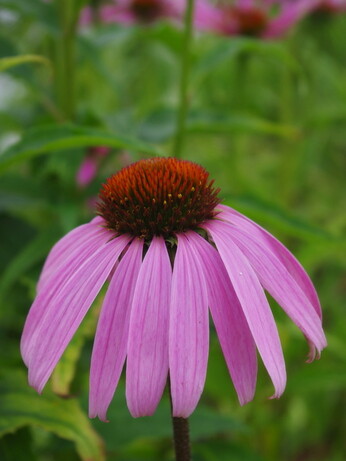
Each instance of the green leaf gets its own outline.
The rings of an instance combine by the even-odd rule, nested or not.
[[[299,130],[295,127],[277,123],[257,117],[249,115],[235,115],[235,116],[217,120],[200,120],[190,121],[187,126],[187,132],[191,133],[206,134],[233,134],[234,132],[255,133],[272,135],[294,139],[299,136]]]
[[[260,224],[263,222],[270,224],[290,235],[306,239],[325,240],[336,240],[334,236],[317,227],[314,226],[293,214],[288,212],[274,204],[258,198],[250,196],[239,196],[226,199],[224,203],[248,215]]]
[[[25,427],[20,429],[14,433],[7,434],[0,439],[0,459],[3,461],[34,461],[37,459],[33,451],[32,443],[32,439],[30,431],[28,427]]]
[[[281,43],[270,42],[246,37],[232,37],[232,39],[227,38],[219,40],[219,43],[208,52],[203,54],[202,58],[196,64],[194,68],[194,75],[195,79],[202,79],[211,72],[218,66],[233,59],[241,54],[250,54],[257,55],[281,61],[294,70],[298,70],[298,64],[294,58]]]
[[[186,125],[186,134],[211,135],[232,135],[235,133],[252,133],[282,137],[291,139],[295,139],[299,137],[300,133],[296,127],[277,123],[261,118],[246,114],[240,114],[230,117],[224,113],[202,112],[190,111]],[[141,138],[151,142],[163,142],[168,140],[175,134],[176,126],[176,111],[166,108],[161,108],[151,113],[142,123],[139,128],[138,134]]]
[[[78,360],[79,360],[84,345],[86,340],[94,335],[101,306],[103,300],[103,296],[99,296],[97,300],[78,329],[61,358],[52,375],[51,383],[53,391],[58,394],[64,396],[69,396],[71,384],[75,375]]]
[[[42,56],[38,55],[31,55],[27,54],[29,55],[24,55],[7,57],[0,59],[0,72],[19,65],[27,63],[36,63],[43,64],[49,67],[51,67],[51,65],[50,61],[46,58]]]
[[[3,372],[0,376],[0,436],[14,432],[20,428],[30,425],[38,426],[63,438],[74,442],[77,451],[82,460],[89,461],[93,460],[100,461],[104,459],[101,440],[92,428],[88,419],[83,412],[80,407],[77,400],[73,399],[64,399],[60,398],[46,390],[41,396],[28,386],[24,374],[16,370],[11,370],[10,374],[5,375]]]
[[[0,281],[0,303],[4,298],[8,290],[15,281],[22,275],[46,256],[53,244],[60,235],[55,227],[43,231],[25,246],[14,258],[6,268]]]
[[[4,152],[0,156],[0,171],[4,170],[9,166],[37,156],[43,154],[48,154],[67,149],[96,146],[100,145],[131,150],[155,156],[163,154],[151,146],[138,140],[90,128],[80,127],[70,124],[66,124],[58,126],[51,125],[40,128],[29,130],[23,135],[20,141],[11,146]]]

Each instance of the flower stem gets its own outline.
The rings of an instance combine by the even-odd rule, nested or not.
[[[190,66],[191,42],[192,44],[193,30],[194,0],[187,0],[184,23],[184,35],[182,44],[181,61],[180,87],[179,92],[179,107],[178,107],[176,131],[173,148],[175,157],[180,158],[183,147],[184,138],[188,106],[188,82]]]
[[[76,12],[74,3],[67,0],[58,0],[57,4],[59,9],[59,13],[61,30],[61,34],[57,42],[58,54],[59,58],[57,63],[58,95],[60,105],[60,109],[66,119],[70,120],[74,118],[75,106],[75,37],[78,18],[78,12]]]
[[[188,419],[183,418],[179,417],[172,417],[174,444],[176,459],[176,461],[190,461],[191,457],[190,451],[189,424]]]
[[[167,382],[167,386],[170,399],[172,420],[173,430],[173,436],[175,453],[175,457],[176,461],[191,461],[191,453],[189,431],[189,422],[187,418],[177,417],[173,417],[173,406],[171,389],[170,378],[168,378]]]

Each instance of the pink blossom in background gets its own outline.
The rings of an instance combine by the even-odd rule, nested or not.
[[[181,5],[181,1],[169,0],[118,0],[108,4],[106,4],[100,7],[98,14],[101,22],[106,23],[119,23],[131,25],[138,23],[149,23],[157,20],[161,18],[173,18],[177,19],[181,17],[182,12]],[[89,6],[82,11],[81,18],[81,23],[85,25],[91,23],[93,20],[93,11]]]
[[[97,173],[99,165],[101,159],[109,154],[111,148],[104,146],[97,146],[89,149],[87,154],[80,167],[77,172],[76,181],[79,186],[84,187],[91,183],[95,177]]]
[[[210,21],[209,29],[224,35],[238,35],[255,36],[265,38],[276,38],[281,37],[287,33],[291,28],[308,14],[315,9],[320,0],[232,0],[234,1],[221,3],[218,8],[218,16],[214,16]]]
[[[319,3],[316,8],[315,11],[323,13],[330,13],[334,14],[346,12],[346,0],[320,0]]]
[[[98,14],[100,21],[104,23],[119,23],[127,25],[131,25],[141,23],[151,23],[161,19],[171,19],[178,23],[182,23],[184,17],[186,6],[186,0],[115,0],[110,4],[106,4],[100,7]],[[209,29],[210,25],[217,21],[219,17],[219,11],[207,0],[195,0],[194,13],[194,22],[196,29],[201,30]],[[92,8],[88,7],[82,11],[81,18],[81,24],[86,25],[92,23],[94,19],[94,12]]]
[[[53,247],[44,265],[38,284],[36,297],[26,320],[21,343],[21,353],[28,368],[30,385],[41,392],[64,351],[105,282],[110,280],[99,318],[91,359],[89,415],[106,421],[108,409],[126,360],[126,397],[129,410],[134,417],[153,414],[160,400],[169,375],[174,416],[187,417],[194,411],[203,390],[206,376],[209,346],[209,309],[214,323],[226,363],[241,405],[253,400],[257,375],[257,350],[274,385],[274,397],[279,397],[284,390],[286,382],[285,364],[277,327],[264,290],[268,291],[302,332],[309,343],[309,362],[326,346],[321,317],[321,307],[312,282],[298,261],[281,243],[260,226],[230,207],[220,204],[218,192],[205,169],[194,163],[172,158],[155,158],[141,161],[124,168],[107,180],[101,189],[98,210],[99,216],[70,232]]]

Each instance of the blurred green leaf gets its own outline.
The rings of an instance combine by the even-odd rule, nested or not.
[[[55,225],[53,228],[50,228],[41,232],[18,253],[7,266],[0,281],[0,304],[6,295],[7,291],[14,282],[23,274],[44,258],[48,253],[53,244],[59,236],[59,233]]]
[[[298,64],[293,55],[289,53],[288,49],[280,43],[260,40],[246,37],[234,37],[230,38],[223,38],[209,51],[203,54],[202,58],[197,62],[194,68],[194,79],[201,79],[213,71],[218,66],[233,59],[241,54],[252,54],[281,61],[290,67],[294,70],[298,70]]]
[[[197,455],[194,461],[263,461],[263,458],[251,450],[251,448],[236,443],[231,440],[215,439],[205,441],[195,447],[194,451]]]
[[[85,341],[95,333],[97,321],[98,319],[101,306],[100,300],[103,301],[103,296],[99,296],[97,301],[90,310],[67,347],[53,372],[51,380],[53,391],[59,395],[66,396],[70,395],[70,390],[71,384],[75,375],[78,360],[79,360]]]
[[[288,381],[287,390],[289,392],[295,392],[298,388],[300,392],[321,392],[322,390],[326,390],[330,392],[335,392],[346,388],[346,371],[344,366],[344,362],[340,362],[338,369],[334,364],[329,364],[325,357],[323,357],[320,362],[314,363],[302,368],[301,370],[294,375],[292,375]]]
[[[50,61],[46,58],[43,56],[35,55],[31,55],[30,54],[26,55],[14,56],[2,58],[0,60],[0,72],[19,65],[27,63],[36,63],[43,64],[50,67],[51,65]]]
[[[98,436],[93,430],[87,418],[79,407],[77,400],[73,399],[62,399],[45,390],[41,396],[28,386],[24,374],[16,370],[11,370],[11,372],[6,374],[1,373],[0,388],[0,435],[11,433],[22,427],[30,425],[39,426],[48,431],[52,432],[60,437],[73,441],[77,451],[82,460],[89,461],[93,460],[96,461],[104,459],[102,448],[102,443]]]
[[[186,134],[212,135],[219,134],[232,136],[235,133],[253,133],[265,135],[270,135],[292,139],[299,137],[300,132],[296,127],[273,122],[252,115],[244,114],[238,114],[230,117],[226,114],[218,113],[195,111],[191,111],[186,122]],[[150,142],[164,142],[174,136],[176,128],[176,111],[168,108],[163,108],[155,111],[146,118],[139,127],[138,136]]]
[[[28,427],[23,427],[18,430],[14,433],[10,433],[0,438],[0,459],[3,461],[34,461],[37,459],[33,451],[31,434]]]
[[[248,196],[240,196],[225,199],[224,203],[248,215],[260,224],[264,221],[266,224],[270,224],[285,232],[290,235],[307,239],[336,240],[336,238],[323,230],[310,224],[302,219],[272,203],[267,202],[256,197]]]
[[[187,127],[187,132],[191,133],[206,134],[233,134],[234,132],[249,133],[255,133],[272,135],[290,138],[297,138],[299,135],[299,130],[292,126],[276,123],[250,115],[236,115],[225,119],[215,120],[191,120]]]
[[[12,11],[17,12],[21,15],[21,18],[25,19],[29,18],[35,21],[35,25],[45,28],[45,30],[55,34],[58,30],[57,19],[56,11],[54,6],[54,2],[31,0],[1,0],[1,6]]]
[[[12,165],[37,156],[43,154],[49,154],[58,151],[80,147],[91,147],[100,145],[131,150],[155,156],[161,154],[155,148],[137,140],[99,130],[92,128],[80,127],[69,124],[59,125],[52,125],[28,130],[22,137],[20,141],[11,146],[4,152],[0,154],[0,171],[1,171]]]

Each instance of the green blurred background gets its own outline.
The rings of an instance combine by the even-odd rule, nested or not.
[[[114,24],[78,28],[75,38],[62,26],[61,8],[73,8],[73,1],[46,2],[35,0],[0,0],[0,312],[0,460],[173,460],[169,403],[167,394],[153,417],[134,420],[127,411],[122,380],[110,409],[108,424],[87,419],[88,369],[95,325],[102,294],[70,345],[41,397],[28,387],[25,367],[19,354],[19,340],[24,321],[35,294],[35,284],[48,250],[61,235],[93,217],[93,202],[101,183],[127,162],[158,154],[173,155],[183,30],[162,20],[150,26],[125,27]],[[222,191],[223,202],[250,216],[283,241],[308,270],[320,295],[329,345],[318,362],[304,364],[307,348],[303,336],[271,299],[287,363],[288,387],[280,400],[267,400],[273,390],[269,378],[261,366],[255,400],[240,408],[215,335],[212,330],[207,382],[199,405],[191,420],[194,461],[345,460],[346,406],[345,240],[346,65],[345,41],[346,15],[323,15],[307,17],[285,40],[269,42],[248,38],[233,38],[197,32],[193,40],[188,94],[189,109],[182,157],[205,165]],[[95,179],[86,187],[77,186],[76,174],[89,148],[101,145],[110,147],[110,154],[102,159]]]

